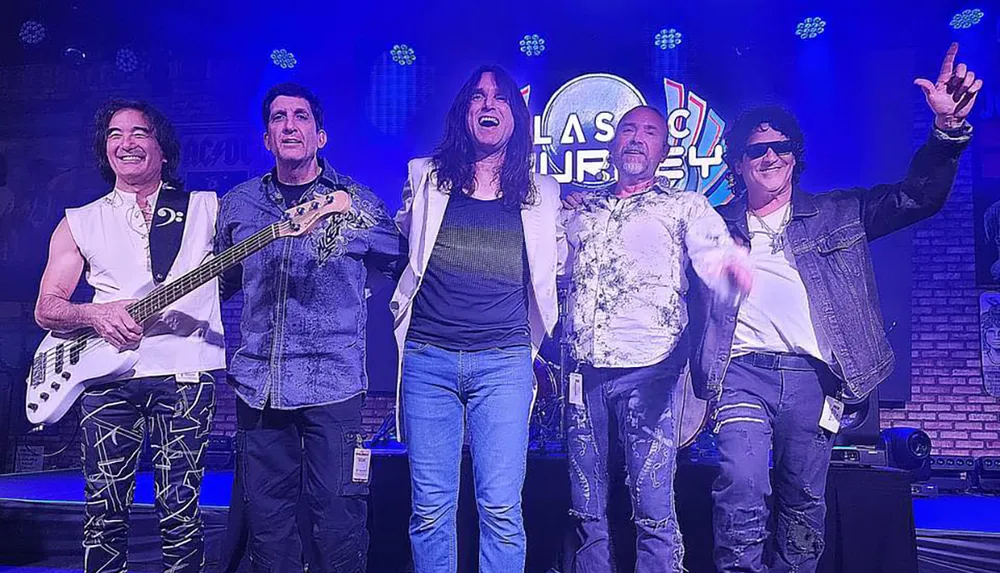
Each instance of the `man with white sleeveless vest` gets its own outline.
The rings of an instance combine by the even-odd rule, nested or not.
[[[212,251],[218,202],[214,192],[182,193],[176,174],[181,149],[171,124],[158,110],[141,101],[111,100],[96,115],[94,148],[103,178],[115,188],[83,208],[69,209],[53,234],[35,312],[36,322],[43,328],[63,333],[89,327],[117,348],[136,350],[140,360],[121,378],[90,387],[81,398],[81,427],[86,493],[84,536],[86,572],[127,570],[128,521],[143,438],[148,433],[154,456],[156,504],[163,544],[163,561],[166,572],[201,571],[204,567],[204,540],[199,508],[200,486],[204,470],[204,451],[215,403],[212,371],[226,367],[217,280],[211,280],[142,324],[137,324],[126,308],[162,283],[169,282],[198,266]],[[85,268],[87,282],[94,290],[93,302],[82,304],[69,301]]]

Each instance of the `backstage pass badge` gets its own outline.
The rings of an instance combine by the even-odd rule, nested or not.
[[[825,398],[823,410],[819,423],[820,427],[834,434],[838,433],[841,425],[841,420],[844,410],[844,403],[830,395]]]
[[[357,447],[354,452],[352,479],[354,483],[368,483],[370,478],[371,457],[372,453],[370,449],[361,447]]]
[[[568,398],[570,404],[580,407],[584,407],[583,398],[583,376],[578,372],[573,372],[569,374],[569,394]]]

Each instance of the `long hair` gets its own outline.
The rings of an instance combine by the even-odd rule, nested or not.
[[[183,189],[183,183],[177,172],[181,156],[181,147],[174,128],[164,114],[147,102],[138,100],[112,99],[103,104],[95,115],[93,149],[103,179],[110,184],[116,183],[116,176],[107,157],[107,130],[114,115],[124,109],[132,109],[142,113],[150,125],[154,137],[161,149],[164,160],[161,177],[162,181],[177,189]]]
[[[749,138],[759,126],[766,123],[770,128],[779,132],[796,144],[793,153],[796,160],[792,175],[792,183],[795,188],[806,166],[804,158],[804,136],[797,120],[790,112],[781,107],[772,105],[752,108],[744,111],[736,120],[725,136],[726,150],[723,157],[731,174],[735,195],[743,195],[746,191],[746,185],[742,176],[736,173],[735,166],[741,162]]]
[[[476,70],[462,86],[446,117],[444,138],[432,158],[438,181],[446,192],[457,190],[471,195],[474,189],[475,142],[467,127],[466,119],[472,97],[483,74],[489,72],[493,74],[500,94],[505,98],[511,110],[514,123],[512,135],[506,146],[503,164],[500,171],[501,202],[504,208],[515,209],[535,203],[537,194],[531,177],[532,149],[531,122],[530,115],[516,82],[505,70],[497,66],[483,66]]]

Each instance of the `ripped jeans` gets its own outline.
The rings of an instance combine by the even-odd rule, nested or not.
[[[682,366],[669,358],[661,363],[641,368],[598,368],[582,365],[584,408],[567,404],[567,441],[569,452],[570,486],[573,517],[577,518],[576,535],[579,548],[574,557],[576,573],[614,572],[607,509],[610,479],[609,460],[624,460],[636,531],[636,572],[682,572],[683,546],[674,506],[673,483],[676,466],[675,422],[672,410],[672,394]]]
[[[826,395],[835,395],[840,382],[823,362],[800,356],[755,353],[733,359],[723,382],[723,392],[713,411],[713,420],[721,460],[720,473],[713,486],[714,515],[715,563],[719,573],[744,572],[815,572],[824,548],[825,490],[834,435],[818,426]],[[773,449],[773,505],[776,511],[772,541],[765,552],[769,520],[767,501],[772,492],[769,471],[769,452]]]

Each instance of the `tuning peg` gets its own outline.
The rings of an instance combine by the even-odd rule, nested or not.
[[[298,207],[296,211],[297,215],[303,215],[305,212],[305,208],[303,207]]]
[[[28,403],[27,406],[27,408],[33,412],[38,410],[38,405],[33,403]]]
[[[319,207],[319,203],[315,201],[311,203],[311,209],[313,210],[317,210]]]

